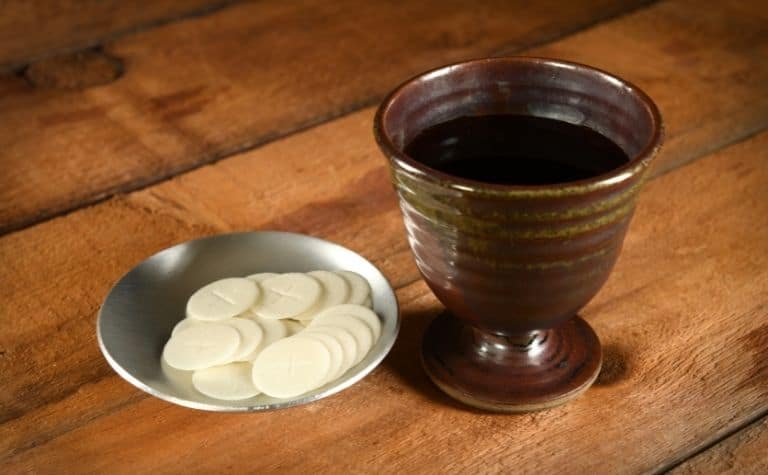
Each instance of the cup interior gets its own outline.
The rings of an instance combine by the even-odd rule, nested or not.
[[[630,158],[630,164],[649,156],[660,141],[660,116],[653,102],[641,91],[629,83],[602,71],[579,64],[540,58],[511,57],[483,59],[447,66],[427,72],[404,83],[383,102],[376,119],[377,139],[390,156],[394,156],[418,168],[426,167],[406,156],[403,151],[407,144],[422,131],[434,125],[460,117],[496,114],[514,114],[548,118],[588,127],[616,143]]]

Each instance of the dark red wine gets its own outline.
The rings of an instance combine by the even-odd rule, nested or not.
[[[462,117],[432,126],[419,134],[405,147],[405,153],[412,158],[432,168],[454,176],[495,184],[534,185],[560,183],[584,179],[610,171],[628,162],[629,158],[619,146],[601,134],[589,128],[552,119],[519,115],[487,115]]]

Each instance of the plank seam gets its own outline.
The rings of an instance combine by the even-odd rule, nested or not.
[[[662,167],[661,170],[655,170],[653,178],[657,178],[684,167],[694,162],[699,159],[716,153],[720,151],[740,143],[746,142],[760,135],[768,130],[768,119],[765,122],[753,128],[745,130],[741,133],[720,144],[716,144],[712,147],[702,149],[699,153],[690,157],[686,160],[680,161],[669,167]]]
[[[768,409],[765,409],[753,417],[745,421],[741,424],[726,432],[720,436],[715,438],[711,441],[696,449],[689,454],[663,465],[653,473],[658,474],[667,473],[699,455],[707,451],[755,423],[768,416]]]
[[[202,6],[194,10],[169,18],[150,20],[145,23],[120,30],[92,40],[85,41],[67,48],[55,49],[26,58],[23,62],[19,61],[0,66],[0,74],[21,74],[32,63],[45,59],[61,55],[84,51],[100,47],[104,44],[128,36],[137,34],[173,23],[209,15],[241,2],[245,0],[223,0],[214,4]]]
[[[502,56],[520,53],[525,50],[538,48],[590,29],[595,27],[603,23],[611,22],[636,13],[662,2],[659,0],[648,0],[616,14],[607,16],[603,18],[597,18],[585,24],[574,27],[569,30],[562,31],[526,44],[517,48],[513,47],[503,47],[495,51],[491,56]]]

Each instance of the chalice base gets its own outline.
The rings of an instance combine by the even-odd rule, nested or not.
[[[463,323],[448,312],[444,312],[431,323],[423,338],[421,359],[426,372],[435,384],[449,396],[473,407],[494,412],[528,412],[550,408],[567,402],[583,393],[597,378],[602,364],[602,352],[598,337],[585,320],[575,316],[557,327],[520,334],[500,334],[488,333]]]

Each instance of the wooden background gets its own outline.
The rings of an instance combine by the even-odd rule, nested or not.
[[[498,473],[522,472],[589,473],[768,473],[768,4],[760,1],[444,1],[277,1],[234,2],[164,0],[159,2],[10,0],[0,3],[0,340],[0,466],[4,473]],[[596,386],[572,404],[527,416],[478,413],[452,402],[430,384],[418,365],[418,343],[427,322],[442,309],[417,274],[407,244],[395,196],[371,132],[374,105],[398,82],[427,68],[462,59],[501,54],[541,55],[580,61],[611,71],[640,85],[658,102],[666,123],[667,141],[648,186],[643,192],[620,261],[606,286],[582,313],[604,342],[607,362]],[[358,251],[381,268],[396,288],[403,316],[402,332],[388,359],[364,381],[337,395],[307,406],[264,414],[222,415],[183,409],[150,397],[121,380],[102,358],[95,340],[95,314],[107,291],[124,272],[156,251],[188,239],[230,231],[261,229],[297,231],[329,239]]]

